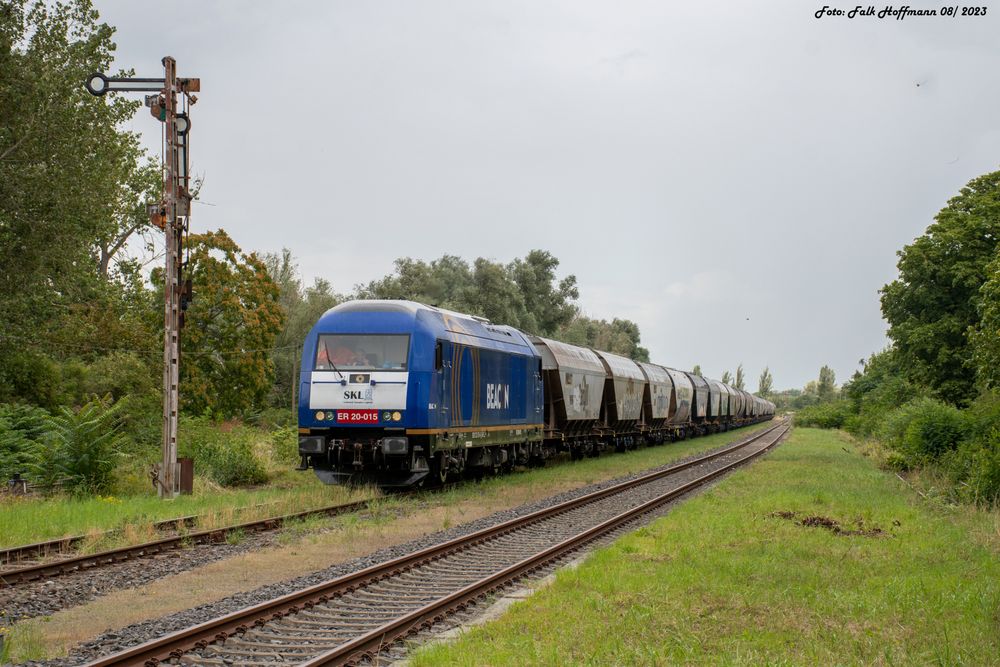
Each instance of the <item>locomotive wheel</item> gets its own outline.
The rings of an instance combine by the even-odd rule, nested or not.
[[[438,452],[435,456],[431,465],[431,471],[430,476],[442,485],[446,482],[448,475],[447,455],[446,452]]]

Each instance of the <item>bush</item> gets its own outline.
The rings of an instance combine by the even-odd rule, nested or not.
[[[847,400],[837,400],[817,404],[803,408],[795,416],[795,421],[797,425],[831,429],[844,427],[846,420],[854,414],[851,402]]]
[[[33,467],[38,455],[38,443],[48,428],[49,414],[43,409],[22,405],[0,405],[0,483],[5,483],[16,474],[26,475]]]
[[[63,407],[57,414],[49,418],[47,431],[44,436],[39,459],[35,467],[35,477],[75,493],[101,493],[109,490],[112,479],[125,439],[121,432],[121,403],[109,404],[99,400],[92,400],[77,410]]]
[[[261,428],[267,430],[281,429],[287,427],[295,427],[297,424],[297,415],[292,413],[291,409],[287,407],[271,407],[249,416],[248,420],[252,423]]]
[[[954,450],[970,436],[969,421],[963,413],[955,407],[930,398],[918,398],[889,413],[882,424],[880,435],[887,445],[904,455],[908,467],[916,467],[936,460],[947,452]]]
[[[296,428],[285,428],[274,431],[271,435],[275,462],[283,467],[296,466],[300,461],[300,456],[298,452],[298,433]]]
[[[969,473],[965,488],[968,499],[977,502],[1000,503],[1000,431],[994,431],[985,444],[972,453],[969,468]]]
[[[194,458],[196,474],[205,474],[220,485],[227,486],[258,484],[267,481],[267,469],[265,460],[255,446],[260,435],[253,430],[240,425],[218,424],[205,417],[195,418],[185,418],[180,428],[179,455]]]

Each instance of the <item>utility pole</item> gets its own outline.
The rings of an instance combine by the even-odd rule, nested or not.
[[[183,236],[188,232],[191,213],[188,166],[188,135],[191,123],[185,109],[198,101],[193,93],[200,92],[200,80],[196,78],[179,79],[176,75],[176,60],[169,56],[163,58],[164,74],[163,79],[109,77],[101,73],[93,73],[84,85],[92,95],[101,96],[110,91],[149,92],[157,93],[144,98],[153,116],[164,123],[166,152],[164,157],[162,199],[160,203],[149,205],[151,221],[165,231],[166,241],[165,276],[164,363],[163,380],[164,384],[162,460],[157,473],[158,492],[161,498],[173,498],[177,492],[177,442],[179,391],[179,340],[182,318],[183,301],[190,300],[190,282],[181,280]],[[183,97],[185,111],[178,111],[178,95]]]

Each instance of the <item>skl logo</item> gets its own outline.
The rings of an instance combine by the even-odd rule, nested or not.
[[[489,409],[505,410],[509,408],[509,385],[493,384],[487,382],[486,391],[486,408]]]
[[[369,388],[365,390],[348,390],[343,392],[344,399],[350,401],[364,401],[371,402],[373,397],[372,389]]]

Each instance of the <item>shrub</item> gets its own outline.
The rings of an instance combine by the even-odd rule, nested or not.
[[[38,443],[47,429],[48,413],[42,409],[23,405],[0,405],[0,482],[4,483],[16,474],[26,475],[32,468],[38,456]]]
[[[838,400],[816,404],[806,407],[795,414],[795,423],[802,426],[813,426],[821,428],[842,428],[849,417],[853,416],[853,406],[849,400]]]
[[[271,407],[249,416],[248,421],[263,429],[271,430],[297,426],[297,415],[292,412],[290,408],[286,407]]]
[[[297,429],[293,428],[283,428],[273,432],[271,436],[275,462],[283,467],[294,466],[298,464],[300,460],[298,449],[298,436]]]
[[[259,435],[251,429],[238,425],[220,425],[205,417],[185,418],[180,428],[179,455],[194,458],[196,473],[203,473],[219,484],[226,486],[257,484],[267,481],[267,470],[265,461],[254,445]]]
[[[909,467],[915,467],[936,460],[947,452],[954,450],[970,436],[969,421],[963,413],[955,407],[930,398],[918,398],[889,413],[883,421],[880,436],[891,447],[905,456]]]
[[[996,503],[1000,502],[1000,431],[994,431],[989,439],[971,455],[968,478],[966,482],[968,499],[978,502]]]
[[[38,462],[35,467],[35,476],[60,485],[67,490],[78,493],[84,492],[99,493],[109,489],[114,471],[121,453],[124,437],[121,432],[121,403],[109,404],[99,400],[92,400],[77,410],[64,407],[55,415],[49,418]]]

